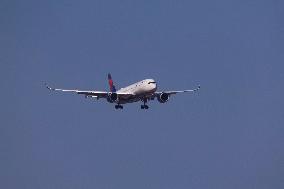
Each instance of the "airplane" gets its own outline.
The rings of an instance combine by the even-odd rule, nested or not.
[[[153,79],[145,79],[123,88],[116,90],[111,74],[108,74],[109,91],[96,91],[88,90],[66,89],[52,88],[45,84],[47,89],[54,91],[71,92],[83,95],[87,98],[93,98],[98,99],[102,98],[106,99],[110,103],[116,104],[114,109],[123,109],[122,103],[123,104],[131,103],[135,102],[142,101],[141,109],[148,109],[149,107],[147,104],[147,102],[156,98],[160,103],[164,103],[168,101],[171,95],[188,92],[195,92],[200,89],[200,85],[195,89],[175,91],[165,91],[157,92],[157,82]]]

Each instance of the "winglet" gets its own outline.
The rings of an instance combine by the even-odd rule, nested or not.
[[[49,87],[47,83],[45,83],[46,88],[50,90],[55,90],[53,88]]]
[[[199,84],[198,86],[195,90],[194,88],[194,91],[198,91],[201,87]]]

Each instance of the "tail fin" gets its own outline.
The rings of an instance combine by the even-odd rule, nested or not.
[[[110,73],[108,75],[108,81],[110,89],[110,92],[116,92],[116,89],[114,83],[113,85],[113,81]]]

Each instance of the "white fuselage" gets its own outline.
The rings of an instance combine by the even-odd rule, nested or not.
[[[125,99],[121,99],[119,100],[121,104],[135,102],[139,101],[142,98],[146,98],[150,97],[153,93],[155,93],[157,89],[157,85],[155,81],[152,79],[147,79],[143,80],[128,86],[117,91],[119,93],[130,93],[135,95],[135,98],[131,97]]]
[[[161,103],[164,103],[168,101],[170,96],[175,94],[189,92],[195,92],[199,90],[200,86],[194,89],[183,90],[159,91],[157,93],[157,83],[152,79],[145,79],[141,81],[135,83],[124,88],[118,89],[117,91],[112,79],[111,74],[108,74],[109,91],[84,90],[72,89],[51,88],[46,83],[46,88],[52,91],[57,91],[77,93],[77,94],[92,98],[99,99],[101,98],[106,99],[107,102],[116,104],[115,107],[117,109],[123,109],[123,106],[120,104],[123,104],[135,102],[142,101],[141,109],[147,109],[149,108],[147,104],[148,101],[156,99]]]

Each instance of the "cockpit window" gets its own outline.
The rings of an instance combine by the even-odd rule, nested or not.
[[[155,84],[157,82],[148,82],[148,84]]]

